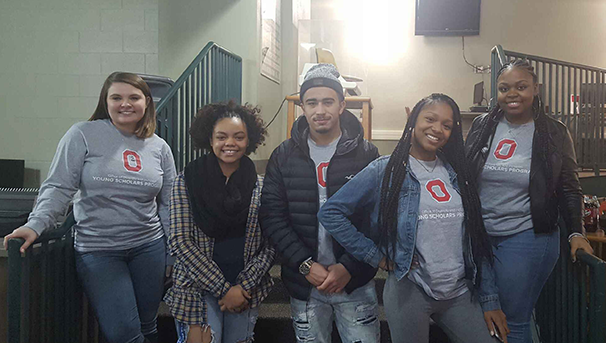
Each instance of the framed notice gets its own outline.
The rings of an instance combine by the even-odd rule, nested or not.
[[[280,0],[261,0],[262,21],[261,26],[261,54],[260,58],[261,62],[261,74],[271,80],[279,84],[281,77],[281,23]]]

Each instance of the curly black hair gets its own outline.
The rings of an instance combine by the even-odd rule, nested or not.
[[[189,132],[195,147],[199,149],[210,151],[212,149],[210,141],[217,121],[224,118],[240,118],[246,125],[249,142],[248,146],[246,150],[246,155],[256,151],[257,147],[263,144],[267,132],[260,114],[260,107],[254,107],[250,104],[240,105],[231,100],[226,103],[214,103],[206,105],[198,110],[192,122]]]

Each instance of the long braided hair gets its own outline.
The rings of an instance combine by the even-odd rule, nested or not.
[[[460,109],[453,99],[444,94],[434,93],[418,102],[414,107],[407,121],[403,134],[389,159],[383,178],[381,188],[378,224],[380,232],[379,245],[383,251],[391,251],[386,256],[388,262],[394,258],[397,239],[397,211],[399,203],[399,196],[407,171],[408,159],[413,137],[413,131],[419,114],[425,106],[437,103],[444,103],[450,106],[452,110],[454,123],[450,137],[445,145],[441,148],[442,154],[446,160],[452,167],[456,173],[464,209],[465,239],[470,240],[475,263],[478,267],[477,288],[481,279],[481,262],[486,259],[492,264],[493,257],[490,243],[482,219],[480,202],[475,182],[472,178],[465,159],[461,123]]]
[[[533,101],[533,117],[535,124],[535,130],[533,146],[533,157],[534,155],[534,144],[539,149],[538,152],[546,178],[547,194],[550,194],[553,189],[552,183],[553,179],[552,162],[550,157],[550,150],[549,135],[547,127],[548,118],[544,110],[544,106],[539,95],[535,95]],[[467,156],[471,157],[475,156],[486,146],[490,136],[494,134],[496,126],[505,113],[498,103],[489,113],[488,118],[482,124],[480,128],[480,132],[477,139],[470,148]],[[515,68],[519,68],[527,72],[532,76],[534,84],[538,84],[538,77],[533,68],[527,60],[516,60],[504,64],[497,74],[497,80],[504,72]]]

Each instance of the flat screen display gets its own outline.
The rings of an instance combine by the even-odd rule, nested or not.
[[[481,0],[416,0],[416,8],[415,35],[438,36],[460,36],[479,35],[480,29],[480,10]]]

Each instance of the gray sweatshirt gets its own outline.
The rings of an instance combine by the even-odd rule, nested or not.
[[[60,141],[46,180],[42,184],[37,203],[26,225],[40,234],[45,230],[54,227],[58,217],[64,213],[72,199],[74,200],[75,232],[75,249],[80,252],[100,250],[118,250],[136,247],[168,235],[169,221],[169,202],[173,179],[176,175],[173,157],[169,145],[156,135],[145,139],[122,133],[107,119],[78,123],[72,126]]]

